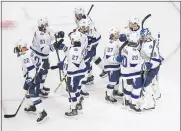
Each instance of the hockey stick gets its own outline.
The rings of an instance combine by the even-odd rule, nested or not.
[[[14,113],[16,114],[6,114],[5,113],[4,118],[12,118],[16,116],[19,111],[19,110],[23,103],[26,97],[27,96],[24,96],[16,112]],[[42,69],[43,64],[44,62],[41,63],[41,68],[40,68],[39,68],[34,77],[34,80],[36,78],[40,70],[41,69]]]
[[[58,85],[54,91],[55,94],[56,92],[60,86],[61,86],[63,82],[66,78],[67,75],[65,75]]]
[[[142,23],[141,28],[144,29],[143,24],[144,26],[145,21],[152,15],[150,14],[148,14],[142,21]]]
[[[58,62],[60,62],[60,58],[59,54],[58,49],[55,49],[56,51],[57,56],[58,60]],[[59,73],[60,81],[62,81],[61,72],[59,69]],[[55,40],[57,44],[57,39],[55,35]]]
[[[87,14],[88,15],[89,15],[91,11],[94,6],[93,4],[92,4]]]

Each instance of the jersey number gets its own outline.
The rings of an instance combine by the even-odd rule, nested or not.
[[[43,39],[41,39],[40,42],[40,44],[45,44],[45,40]]]
[[[136,55],[134,56],[132,56],[132,60],[138,60],[138,56]]]
[[[113,50],[113,48],[107,48],[107,52],[112,52]]]
[[[72,59],[73,60],[77,60],[78,58],[78,56],[74,56],[73,54]]]
[[[127,67],[127,58],[128,57],[124,56],[123,57],[122,63],[123,67]]]
[[[25,58],[27,59],[24,59],[24,63],[26,64],[29,63],[29,58]]]

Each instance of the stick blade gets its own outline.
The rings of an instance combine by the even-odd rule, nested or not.
[[[4,118],[11,118],[15,117],[15,113],[14,115],[4,115]]]

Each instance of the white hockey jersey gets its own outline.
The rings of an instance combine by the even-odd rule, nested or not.
[[[124,34],[125,34],[128,40],[129,40],[130,36],[135,35],[139,38],[138,39],[140,38],[140,29],[141,31],[140,27],[137,31],[133,31],[128,28],[130,27],[126,27],[125,30]]]
[[[35,67],[30,56],[31,52],[32,51],[28,50],[26,51],[20,55],[20,58],[22,65],[23,76],[26,78],[30,77],[31,78],[33,79],[35,77],[36,71]]]
[[[121,47],[122,43],[118,40],[115,41],[111,40],[106,44],[105,50],[104,65],[105,72],[106,71],[115,70],[119,70],[120,68],[120,63],[116,61],[116,58],[115,60],[116,56],[120,55],[119,54],[119,48]]]
[[[36,55],[37,55],[44,59],[48,58],[49,54],[50,51],[54,51],[54,47],[51,45],[53,40],[55,39],[54,35],[53,35],[48,31],[45,32],[47,33],[42,32],[38,30],[34,33],[34,37],[32,42],[32,46],[30,46],[30,49],[36,53]]]
[[[127,45],[122,49],[121,54],[123,57],[123,59],[121,65],[121,77],[124,79],[131,78],[135,78],[140,76],[141,74],[141,69],[143,62],[140,56],[140,51],[139,53],[138,47],[132,47]]]
[[[67,73],[67,76],[74,76],[85,75],[86,70],[87,72],[86,66],[84,60],[85,54],[85,50],[81,47],[70,47],[70,48],[67,52],[67,58],[64,63],[64,69]]]
[[[142,43],[141,52],[140,50],[141,57],[145,62],[149,62],[149,61],[153,64],[152,68],[156,68],[161,63],[163,59],[160,55],[159,48],[159,42],[158,44],[157,40],[151,40],[150,38],[150,41],[144,42]],[[154,46],[154,42],[155,42],[155,46]],[[153,51],[153,55],[152,53],[152,49]],[[153,50],[153,47],[155,48]],[[152,57],[151,57],[151,53],[152,55]],[[151,62],[150,60],[151,59]]]
[[[90,29],[88,34],[86,34],[90,37],[92,37],[96,38],[96,41],[95,42],[90,45],[92,46],[97,45],[99,42],[101,38],[101,36],[100,31],[99,33],[95,26],[94,22],[92,20],[89,16],[86,16],[86,18],[90,23],[90,28],[89,26]],[[77,28],[78,30],[79,26],[79,22],[80,21],[76,20]]]

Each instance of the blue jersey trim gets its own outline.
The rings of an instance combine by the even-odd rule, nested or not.
[[[139,75],[141,75],[141,72],[137,72],[133,73],[125,74],[121,73],[120,76],[125,77],[129,77]]]
[[[28,69],[26,70],[30,71],[36,67],[33,65],[26,68]]]
[[[37,55],[47,57],[45,56],[49,56],[49,54],[47,54],[47,55],[39,52],[35,50],[30,46],[30,49],[34,51]]]
[[[80,70],[74,71],[67,71],[67,74],[70,75],[76,75],[80,73],[85,73],[87,70],[87,68],[85,68]]]
[[[105,69],[110,68],[120,68],[120,65],[105,65],[104,67]]]

